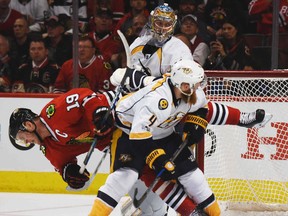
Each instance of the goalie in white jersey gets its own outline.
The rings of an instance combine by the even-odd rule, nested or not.
[[[204,92],[199,86],[204,77],[204,70],[200,65],[191,60],[179,60],[172,68],[171,77],[168,75],[159,80],[152,83],[146,87],[134,93],[129,94],[121,99],[117,104],[115,117],[117,127],[122,130],[115,131],[111,148],[112,166],[113,171],[108,177],[105,184],[100,187],[97,196],[89,216],[106,216],[110,214],[122,197],[130,191],[132,187],[140,176],[146,164],[158,173],[165,167],[165,172],[160,176],[165,180],[177,179],[185,190],[186,194],[190,197],[200,206],[207,215],[214,216],[220,215],[220,208],[202,172],[198,167],[194,157],[190,150],[189,146],[198,142],[204,135],[205,130],[208,123],[205,118],[207,113],[207,101]],[[182,142],[181,136],[174,131],[174,127],[187,115],[184,125],[183,134],[184,140],[188,135],[188,143],[173,162],[169,160]]]

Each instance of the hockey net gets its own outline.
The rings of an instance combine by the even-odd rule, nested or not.
[[[230,209],[270,211],[283,211],[288,210],[288,116],[287,112],[288,108],[288,71],[252,71],[248,72],[228,71],[221,72],[211,71],[206,71],[207,79],[206,93],[208,98],[212,101],[217,102],[238,108],[242,111],[250,112],[260,108],[265,109],[266,112],[273,114],[271,121],[263,128],[258,129],[224,125],[216,126],[212,125],[208,126],[205,141],[203,152],[204,172],[213,191],[219,201],[225,201]]]

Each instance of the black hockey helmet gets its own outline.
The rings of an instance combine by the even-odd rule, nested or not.
[[[31,144],[27,145],[27,144],[20,141],[17,141],[16,136],[19,130],[24,131],[26,131],[26,129],[23,124],[25,121],[29,121],[33,122],[33,119],[37,117],[38,117],[38,115],[34,113],[29,109],[23,108],[19,108],[14,110],[10,117],[9,128],[9,136],[10,140],[14,147],[20,150],[27,150],[31,149],[34,145],[35,144]]]

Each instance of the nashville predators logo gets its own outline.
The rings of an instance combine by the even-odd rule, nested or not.
[[[165,99],[160,99],[158,106],[160,110],[163,110],[167,108],[168,106],[168,101]]]
[[[55,106],[56,105],[52,104],[48,106],[46,110],[47,117],[50,119],[55,113],[56,109],[55,110]]]
[[[121,163],[126,163],[132,160],[132,159],[131,155],[127,154],[121,154],[119,158],[119,161],[123,162]]]

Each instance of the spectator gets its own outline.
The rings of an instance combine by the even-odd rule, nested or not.
[[[39,38],[39,39],[36,38],[31,40],[29,49],[31,61],[27,63],[20,66],[18,72],[17,80],[14,82],[12,92],[18,92],[41,93],[51,93],[53,89],[54,83],[59,71],[59,67],[55,64],[51,63],[48,59],[48,50],[45,43],[43,39]]]
[[[89,32],[88,36],[92,38],[93,38],[96,48],[98,49],[100,53],[103,57],[105,61],[111,62],[112,55],[117,54],[121,51],[122,47],[122,45],[120,41],[116,39],[114,35],[112,33],[112,19],[113,15],[111,11],[109,10],[103,9],[99,9],[97,12],[95,19],[94,17],[95,27],[95,31],[93,32]]]
[[[15,0],[11,0],[10,5],[11,8],[21,12],[22,14],[27,16],[30,18],[29,23],[30,24],[37,22],[43,22],[45,13],[47,13],[49,9],[49,6],[47,0],[33,0],[27,1]]]
[[[202,66],[204,65],[205,61],[208,56],[210,51],[208,46],[204,41],[198,34],[199,29],[198,26],[197,18],[193,15],[188,14],[182,18],[181,24],[180,31],[186,35],[191,43],[190,48],[193,55],[193,59]]]
[[[227,18],[232,16],[236,17],[239,21],[239,28],[243,28],[244,25],[245,27],[248,20],[245,18],[242,6],[238,0],[208,0],[208,1],[205,7],[205,14],[204,12],[205,21],[208,26],[207,28],[209,33],[214,37],[215,35],[219,35],[222,33],[217,31],[221,28],[223,23]]]
[[[266,34],[270,34],[272,31],[273,9],[273,1],[271,0],[252,0],[248,6],[249,10],[250,20],[252,20],[256,21],[257,25],[257,32],[259,33]],[[279,11],[279,31],[280,33],[284,32],[288,32],[288,12],[287,14],[288,2],[285,0],[280,0]]]
[[[44,35],[45,41],[47,44],[49,52],[49,59],[52,61],[57,63],[57,65],[61,66],[64,62],[71,58],[72,58],[72,39],[71,35],[64,34],[65,32],[65,15],[60,15],[58,16],[51,16],[45,23],[45,24],[47,28],[47,34]]]
[[[115,30],[115,33],[119,28],[123,34],[127,37],[131,34],[132,30],[133,18],[138,15],[141,14],[145,16],[148,20],[148,18],[150,14],[148,10],[146,9],[147,3],[147,1],[145,0],[130,0],[130,8],[131,6],[130,12],[126,13],[122,19],[118,22],[114,30]]]
[[[93,39],[86,36],[79,39],[79,61],[78,65],[79,71],[79,87],[82,88],[84,87],[89,88],[94,91],[106,91],[112,89],[109,79],[112,73],[111,67],[109,63],[104,61],[102,57],[95,55],[96,48]],[[73,88],[73,58],[64,63],[60,71],[55,84],[55,88],[54,92],[57,93],[65,92]]]
[[[31,40],[31,38],[29,34],[29,28],[27,19],[24,17],[22,17],[15,20],[13,31],[14,29],[14,35],[11,46],[11,51],[12,55],[17,61],[17,67],[25,63],[29,60],[29,47]]]
[[[126,38],[129,45],[138,37],[139,37],[142,30],[145,25],[148,21],[148,19],[144,14],[140,14],[134,17],[133,18],[131,32],[128,37],[127,35]],[[126,65],[127,61],[126,58],[126,54],[124,51],[117,54],[113,55],[111,59],[111,61],[114,67],[116,68],[123,67],[121,68],[128,66]]]
[[[0,0],[0,34],[2,34],[9,37],[13,37],[13,26],[15,22],[15,20],[23,16],[21,13],[9,7],[10,1],[11,0]]]
[[[88,4],[87,11],[89,17],[95,17],[97,13],[98,10],[101,9],[111,10],[111,11],[113,15],[113,27],[116,25],[123,16],[125,11],[125,0],[88,0]]]
[[[127,34],[126,37],[126,38],[129,44],[131,44],[136,38],[140,36],[141,31],[148,21],[148,17],[145,16],[147,15],[142,14],[136,15],[138,16],[133,17],[132,22],[131,31],[128,36]]]
[[[207,29],[207,25],[203,20],[202,16],[199,16],[199,14],[197,10],[199,3],[199,1],[195,0],[181,0],[179,6],[178,15],[177,13],[178,20],[175,32],[179,32],[181,31],[180,28],[181,24],[180,22],[184,16],[191,14],[195,16],[197,18],[198,28],[198,35],[206,41],[212,40],[211,39]]]
[[[3,35],[0,34],[0,92],[10,92],[11,88],[11,83],[13,79],[13,76],[16,71],[15,63],[14,63],[12,58],[10,58],[9,53],[9,42],[7,38]]]
[[[239,25],[236,20],[232,19],[228,19],[224,21],[221,29],[223,38],[218,38],[210,42],[210,48],[211,52],[206,60],[204,67],[205,69],[222,70],[253,70],[255,67],[254,62],[251,56],[250,51],[239,29]]]
[[[52,0],[48,0],[49,6],[49,14],[47,14],[48,18],[50,16],[59,16],[60,14],[64,14],[70,18],[71,18],[71,15],[73,3],[72,0],[64,0],[58,1]],[[79,31],[85,34],[88,29],[88,25],[87,6],[87,1],[85,0],[79,0],[78,3],[78,17]],[[72,23],[68,23],[67,30],[72,29]]]

